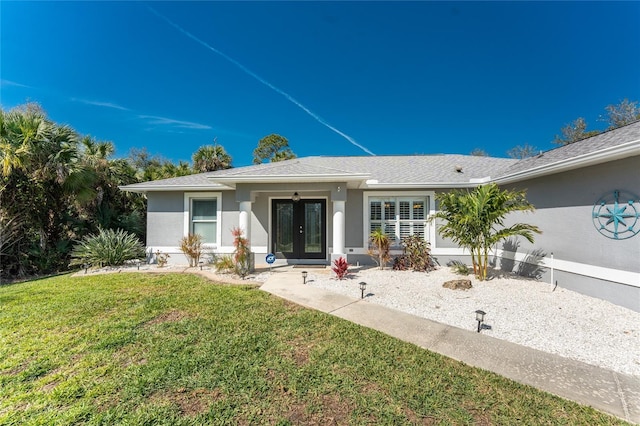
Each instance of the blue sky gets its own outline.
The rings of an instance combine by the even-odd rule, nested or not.
[[[271,132],[285,136],[296,155],[366,155],[463,153],[480,148],[495,156],[505,156],[509,148],[527,143],[545,151],[562,126],[582,116],[593,130],[606,127],[599,119],[606,105],[619,103],[623,99],[640,100],[640,2],[256,2],[0,2],[0,103],[5,110],[30,100],[39,102],[54,121],[69,124],[81,133],[115,143],[118,156],[125,156],[133,146],[172,160],[188,160],[198,147],[217,140],[232,156],[235,167],[250,164],[258,140]]]

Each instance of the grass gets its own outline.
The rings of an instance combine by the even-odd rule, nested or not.
[[[466,365],[337,318],[293,305],[249,286],[216,285],[198,276],[183,274],[116,274],[79,277],[62,276],[0,287],[0,425],[90,424],[94,425],[293,424],[620,424],[624,422],[596,411]]]

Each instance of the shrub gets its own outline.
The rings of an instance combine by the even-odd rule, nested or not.
[[[402,241],[404,255],[408,264],[407,266],[412,269],[419,272],[434,270],[434,262],[431,256],[430,244],[418,235],[411,235],[406,237]]]
[[[393,265],[392,266],[393,270],[405,270],[409,269],[408,263],[409,264],[407,257],[404,255],[400,255],[402,256],[396,256],[394,259]]]
[[[430,244],[418,235],[413,235],[403,238],[402,242],[403,248],[403,255],[394,257],[393,270],[406,270],[410,269],[421,272],[433,270],[435,267],[435,262],[431,255]]]
[[[227,255],[217,256],[213,262],[214,267],[215,266],[216,270],[220,272],[227,273],[235,271],[235,262],[233,256],[229,254],[225,254]]]
[[[187,258],[189,262],[189,266],[194,267],[198,265],[204,250],[203,245],[202,237],[198,234],[189,234],[185,237],[180,240],[180,250],[184,253]]]
[[[235,272],[242,278],[249,274],[251,267],[250,263],[251,259],[249,244],[248,240],[242,236],[243,232],[241,228],[236,227],[231,230],[234,239],[234,243],[235,251],[234,249]]]
[[[448,261],[447,266],[451,267],[453,271],[457,274],[462,275],[469,275],[471,272],[470,268],[467,265],[460,261],[456,260],[453,260],[449,262]]]
[[[145,256],[145,248],[135,235],[127,233],[123,230],[106,230],[100,229],[98,233],[86,236],[72,250],[71,254],[72,258],[71,265],[79,265],[86,264],[106,266],[116,266],[124,264],[128,260],[137,259]]]
[[[336,274],[336,277],[340,280],[344,279],[348,271],[348,269],[349,265],[344,257],[341,257],[333,261],[334,265],[331,270]]]
[[[168,258],[171,256],[167,253],[163,253],[158,250],[155,254],[156,254],[156,261],[158,265],[158,267],[164,267],[168,262]]]

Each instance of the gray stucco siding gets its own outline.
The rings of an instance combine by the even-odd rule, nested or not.
[[[594,205],[603,195],[611,195],[614,190],[626,190],[638,196],[640,189],[640,180],[637,175],[640,168],[640,157],[636,156],[618,161],[602,164],[523,182],[517,188],[527,189],[527,198],[536,208],[535,213],[515,213],[508,218],[507,225],[517,222],[522,222],[537,225],[543,233],[535,236],[535,243],[531,244],[520,238],[520,252],[540,248],[549,254],[553,252],[555,257],[563,260],[640,273],[640,235],[621,240],[608,238],[599,233],[593,223],[592,214]]]
[[[147,246],[151,247],[158,246],[178,246],[179,240],[183,237],[184,205],[184,196],[182,192],[151,192],[147,194]]]
[[[258,194],[252,206],[251,235],[252,243],[251,241],[253,247],[268,247],[269,243],[268,239],[269,221],[269,199],[263,194]]]
[[[443,238],[438,231],[439,227],[444,222],[441,220],[436,220],[431,225],[436,227],[436,231],[435,244],[431,244],[435,248],[460,248],[457,244],[450,239]],[[436,196],[441,193],[446,193],[454,190],[450,188],[448,189],[437,189],[435,192]],[[440,207],[439,203],[436,198],[435,204],[435,208],[436,212],[439,211]]]
[[[363,198],[363,191],[358,189],[352,189],[348,191],[348,197],[345,206],[345,248],[358,248],[363,246],[363,231],[364,227],[363,220],[364,215]]]
[[[220,223],[221,235],[221,240],[219,245],[224,247],[233,245],[234,238],[231,233],[232,229],[239,226],[239,204],[236,200],[234,191],[224,191],[222,194],[222,202]]]

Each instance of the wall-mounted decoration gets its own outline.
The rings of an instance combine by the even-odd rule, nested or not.
[[[620,191],[616,190],[612,193],[602,197],[594,206],[592,216],[594,225],[601,234],[609,238],[619,240],[631,238],[640,232],[640,200],[636,197],[625,191]]]

